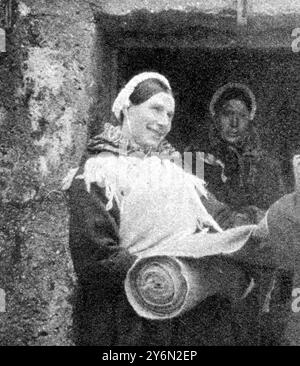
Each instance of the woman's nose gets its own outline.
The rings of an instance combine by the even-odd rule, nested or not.
[[[233,128],[237,128],[238,126],[238,117],[234,115],[233,115],[230,120],[230,126]]]
[[[168,126],[170,122],[170,120],[167,114],[162,114],[158,119],[158,121],[157,121],[159,125],[164,126]]]

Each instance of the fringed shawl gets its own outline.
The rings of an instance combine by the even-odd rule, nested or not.
[[[170,159],[177,157],[178,162],[178,153],[169,145],[169,153],[161,149],[161,155],[149,150],[146,155],[134,156],[139,150],[135,150],[132,145],[122,145],[122,154],[116,154],[116,148],[120,148],[121,134],[119,137],[119,144],[114,142],[113,151],[109,148],[113,142],[108,140],[107,133],[104,140],[98,139],[98,149],[103,151],[89,158],[86,162],[82,174],[77,175],[75,179],[84,179],[88,191],[90,191],[92,182],[104,188],[107,200],[106,209],[111,210],[114,201],[118,205],[120,212],[120,231],[121,245],[128,248],[134,245],[136,252],[143,251],[158,242],[174,236],[190,234],[203,229],[221,232],[221,228],[207,211],[201,200],[201,196],[206,196],[205,182],[193,175],[186,172]]]

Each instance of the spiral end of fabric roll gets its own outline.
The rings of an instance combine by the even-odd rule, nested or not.
[[[180,266],[177,259],[163,256],[156,256],[158,257],[143,258],[135,262],[128,272],[125,282],[125,291],[129,302],[137,314],[144,318],[154,320],[161,320],[173,318],[179,314],[185,302],[187,293],[187,283],[185,279],[182,275]]]
[[[187,259],[164,256],[158,256],[148,257],[137,260],[128,272],[125,282],[125,290],[128,300],[132,307],[138,315],[144,318],[152,320],[162,320],[171,319],[180,316],[196,306],[200,302],[220,290],[218,281],[212,281],[206,268],[201,269],[198,264]]]

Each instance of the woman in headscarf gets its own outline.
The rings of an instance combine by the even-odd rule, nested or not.
[[[136,252],[145,250],[171,237],[182,234],[189,235],[204,231],[220,232],[232,226],[239,214],[217,200],[205,190],[204,181],[184,171],[178,164],[180,156],[164,138],[170,130],[176,104],[168,80],[161,74],[145,72],[133,77],[120,92],[111,108],[120,125],[116,126],[105,124],[103,133],[92,139],[88,146],[87,155],[82,160],[79,169],[75,169],[65,182],[65,188],[68,192],[70,211],[70,238],[69,243],[75,271],[78,278],[78,290],[74,308],[74,326],[77,330],[76,344],[85,345],[232,345],[241,343],[240,335],[232,325],[232,313],[230,301],[220,295],[212,296],[184,316],[177,319],[154,321],[138,316],[128,302],[124,289],[124,279],[137,257],[130,249],[135,248]]]
[[[211,119],[209,134],[209,141],[206,146],[200,145],[195,140],[187,150],[198,151],[204,160],[204,178],[207,183],[208,190],[214,194],[218,200],[225,203],[235,210],[247,213],[251,224],[257,224],[270,206],[286,193],[279,164],[262,149],[260,139],[255,126],[254,120],[257,107],[254,94],[246,85],[238,83],[228,83],[219,88],[212,97],[209,108]],[[290,295],[291,274],[286,271],[273,271],[267,268],[263,271],[259,268],[258,278],[261,283],[273,278],[269,296],[272,297],[272,304],[278,309],[286,308]],[[280,344],[280,331],[273,331],[278,325],[277,318],[282,317],[271,310],[269,304],[265,304],[264,309],[268,314],[260,320],[268,318],[268,328],[269,337],[262,337],[262,344]],[[270,333],[277,333],[276,340]],[[271,319],[269,313],[273,314],[273,325]]]
[[[217,199],[239,210],[243,209],[253,213],[253,218],[255,222],[268,207],[286,193],[279,164],[262,149],[260,139],[254,121],[257,107],[254,94],[246,85],[237,83],[228,83],[217,90],[213,96],[209,108],[211,119],[209,134],[209,142],[206,146],[200,145],[195,140],[188,149],[203,152],[204,162],[204,177],[210,191],[215,195]]]

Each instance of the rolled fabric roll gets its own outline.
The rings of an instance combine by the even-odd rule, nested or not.
[[[248,286],[250,281],[242,270],[237,266],[230,263],[228,259],[214,258],[197,259],[185,258],[179,258],[162,255],[138,259],[128,272],[125,282],[125,290],[129,302],[138,315],[148,319],[157,320],[169,319],[180,315],[191,309],[206,298],[217,293],[222,293],[226,296],[230,297],[235,301],[242,298]]]
[[[183,305],[188,291],[188,284],[182,272],[182,266],[179,260],[175,258],[162,256],[141,259],[131,269],[128,273],[125,283],[125,287],[129,301],[138,314],[147,318],[168,318],[172,314],[176,314]]]

